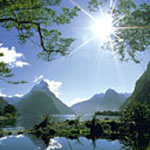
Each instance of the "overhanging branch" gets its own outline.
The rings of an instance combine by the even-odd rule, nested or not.
[[[15,22],[19,25],[24,24],[28,24],[35,25],[37,27],[37,31],[39,35],[40,39],[40,43],[43,50],[46,52],[52,53],[53,52],[51,49],[51,51],[47,49],[46,48],[44,42],[44,37],[43,37],[41,28],[40,23],[38,23],[31,21],[23,21],[25,20],[21,21],[14,18],[0,18],[0,22],[2,23],[5,22],[9,22],[10,21]]]

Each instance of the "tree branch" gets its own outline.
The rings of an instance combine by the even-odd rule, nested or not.
[[[47,50],[44,44],[44,40],[41,29],[40,24],[37,24],[37,28],[40,39],[40,42],[42,47],[44,51],[48,52],[52,52],[53,51],[49,51],[48,48]]]
[[[13,18],[0,18],[0,22],[9,22],[10,21],[18,23],[19,25],[24,24],[32,24],[36,26],[37,26],[37,30],[40,38],[40,43],[42,47],[42,48],[45,52],[49,52],[50,53],[54,51],[52,49],[51,51],[47,49],[46,48],[44,44],[44,40],[41,29],[40,24],[41,23],[37,23],[32,21],[18,21],[17,19]]]

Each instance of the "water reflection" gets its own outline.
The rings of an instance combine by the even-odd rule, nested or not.
[[[34,144],[38,149],[39,150],[44,150],[48,147],[47,146],[44,141],[38,138],[34,135],[28,134],[24,135],[29,138]]]
[[[101,139],[96,140],[95,145],[92,140],[87,139],[83,137],[76,139],[73,140],[65,138],[57,138],[59,137],[50,140],[49,144],[46,148],[46,145],[40,140],[34,136],[28,135],[10,135],[12,136],[7,136],[0,138],[0,150],[86,150],[84,149],[89,150],[121,150],[122,145],[118,140],[112,141]]]
[[[137,140],[133,141],[123,140],[117,140],[99,139],[88,139],[84,137],[81,137],[77,139],[70,139],[63,137],[58,137],[51,139],[50,140],[48,145],[46,146],[45,142],[39,139],[35,136],[33,135],[28,134],[24,135],[14,135],[2,137],[0,139],[0,150],[147,150],[147,147],[141,147],[143,145],[140,145],[140,147],[135,147],[137,146],[134,142],[138,143],[138,141]]]
[[[107,140],[103,139],[97,139],[94,144],[93,141],[84,137],[82,137],[78,139],[73,139],[73,140],[65,138],[57,138],[51,139],[47,150],[52,150],[50,149],[59,150],[121,150],[122,145],[118,140],[112,141]]]
[[[7,136],[0,138],[0,150],[37,150],[37,148],[32,142],[29,138],[23,135],[19,135],[15,136],[16,135],[10,135],[12,136]]]
[[[105,138],[106,139],[98,139],[95,137],[89,137],[92,139],[88,139],[84,137],[81,137],[77,139],[73,139],[63,138],[65,137],[51,139],[49,142],[49,145],[46,145],[45,142],[33,135],[28,134],[24,135],[14,135],[2,137],[0,139],[0,150],[52,150],[50,149],[57,150],[148,150],[147,148],[149,145],[150,141],[149,137],[146,136],[138,133],[135,134],[131,133],[132,134],[127,137],[122,137],[118,140],[113,139],[109,140]],[[19,118],[17,122],[15,121],[17,120],[10,120],[2,122],[0,122],[0,127],[7,130],[12,130],[23,129],[23,127],[31,127],[38,122],[42,121],[41,120],[40,118],[32,118],[28,117],[26,118]],[[75,119],[75,116],[69,115],[55,115],[52,117],[52,121],[64,121],[67,119]],[[85,120],[90,118],[90,116],[85,116]]]
[[[63,147],[56,139],[55,137],[54,139],[50,139],[50,141],[48,147],[47,146],[46,150],[58,149],[62,149]]]

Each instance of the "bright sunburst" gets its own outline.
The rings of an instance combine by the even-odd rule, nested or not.
[[[88,39],[88,40],[83,43],[78,47],[75,49],[74,50],[74,51],[78,51],[77,50],[96,38],[98,38],[100,41],[100,45],[104,45],[109,43],[109,44],[112,49],[114,44],[113,41],[113,37],[118,38],[116,39],[121,40],[117,35],[117,31],[115,25],[124,17],[121,17],[116,20],[114,20],[113,16],[113,12],[116,4],[116,0],[114,0],[110,7],[109,12],[105,13],[104,12],[101,7],[100,11],[99,18],[94,17],[79,5],[74,1],[72,0],[70,0],[72,4],[76,6],[93,21],[92,25],[89,27],[85,27],[86,30],[88,30],[93,33],[93,36]]]
[[[125,16],[126,15],[115,17],[115,18],[113,17],[114,11],[116,4],[117,0],[110,0],[110,5],[107,11],[104,12],[104,11],[101,6],[100,8],[99,19],[98,19],[95,17],[94,17],[79,5],[74,1],[72,0],[70,0],[72,4],[76,6],[93,21],[93,25],[92,25],[89,27],[85,27],[84,29],[88,30],[93,33],[93,36],[91,37],[86,41],[80,45],[75,49],[73,50],[75,51],[80,50],[78,49],[84,46],[96,38],[98,38],[100,41],[100,46],[104,46],[108,45],[112,50],[114,49],[115,41],[114,39],[116,39],[120,42],[124,40],[122,39],[118,36],[119,30],[132,29],[139,28],[141,27],[121,27],[117,26],[118,22],[124,18]]]
[[[100,38],[101,41],[105,42],[109,41],[110,38],[113,33],[114,35],[113,20],[112,16],[107,14],[108,15],[105,15],[100,18],[96,20],[91,28],[92,32],[99,38]]]

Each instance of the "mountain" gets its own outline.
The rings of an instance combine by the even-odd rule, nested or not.
[[[4,100],[9,104],[14,105],[20,101],[21,101],[21,97],[14,96],[12,97],[3,97]]]
[[[74,112],[57,98],[50,90],[48,84],[45,80],[42,80],[42,81],[34,86],[28,94],[21,98],[23,99],[17,103],[16,106],[17,109],[21,115],[22,116],[39,117],[39,118],[43,116],[44,115],[61,114],[74,114]]]
[[[121,109],[123,108],[132,102],[141,102],[139,103],[143,102],[150,103],[150,61],[147,66],[147,69],[146,70],[141,77],[137,80],[134,91],[132,94],[125,102],[121,107]]]
[[[1,110],[7,105],[9,104],[1,97],[0,98],[0,110]]]
[[[125,93],[126,94],[120,93],[120,94],[115,91],[111,89],[108,89],[104,95],[103,93],[94,95],[92,98],[86,101],[75,104],[71,107],[73,111],[74,110],[77,114],[92,114],[96,112],[97,111],[114,110],[118,110],[119,108],[124,102],[128,97],[129,94]]]

